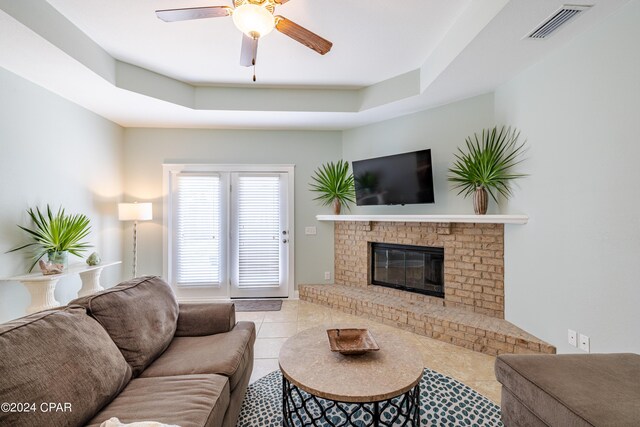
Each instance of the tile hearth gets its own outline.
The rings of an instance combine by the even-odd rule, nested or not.
[[[459,308],[426,303],[420,299],[416,299],[414,294],[375,286],[359,287],[340,285],[299,285],[300,300],[323,305],[350,314],[360,316],[402,329],[472,350],[491,355],[506,353],[555,353],[556,348],[504,320]]]

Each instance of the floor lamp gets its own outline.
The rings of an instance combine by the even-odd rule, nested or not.
[[[118,203],[118,216],[120,221],[134,221],[133,230],[133,278],[137,277],[137,222],[140,221],[152,220],[152,203]]]

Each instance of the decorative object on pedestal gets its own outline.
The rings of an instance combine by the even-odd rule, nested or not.
[[[101,259],[100,255],[96,252],[93,252],[86,260],[87,265],[91,266],[95,266],[100,264],[102,260]]]
[[[68,266],[68,251],[62,250],[56,250],[47,252],[47,259],[50,264],[61,265],[65,268]]]
[[[28,233],[34,241],[8,251],[12,252],[28,248],[35,248],[34,260],[29,269],[29,273],[46,253],[48,257],[48,264],[44,263],[43,274],[59,274],[57,273],[45,273],[45,271],[53,271],[52,264],[56,270],[60,264],[63,270],[67,268],[68,262],[68,252],[79,257],[90,245],[82,241],[90,232],[91,228],[89,218],[82,214],[67,215],[61,206],[55,216],[47,204],[46,215],[42,213],[38,207],[34,210],[30,208],[27,212],[36,226],[32,229],[18,225],[18,227]]]
[[[458,147],[458,153],[454,154],[456,159],[453,165],[449,170],[450,174],[448,180],[454,183],[453,189],[459,189],[458,194],[462,194],[466,197],[473,194],[474,198],[474,210],[477,216],[486,214],[488,206],[488,194],[498,203],[497,196],[499,194],[508,199],[512,194],[510,184],[512,180],[525,176],[527,174],[512,173],[510,169],[522,161],[521,156],[525,148],[525,142],[518,143],[520,132],[510,127],[503,126],[500,130],[496,127],[483,130],[481,135],[476,134],[466,139],[466,152]]]
[[[43,275],[52,275],[59,274],[63,273],[64,269],[64,264],[55,264],[51,262],[46,262],[41,259],[39,261],[39,266],[41,270]]]
[[[119,221],[134,221],[133,230],[133,265],[132,269],[134,279],[137,275],[137,222],[140,221],[152,220],[152,204],[147,202],[148,203],[119,203],[118,205]]]
[[[321,166],[317,169],[312,177],[313,181],[310,185],[312,191],[319,193],[318,197],[313,200],[320,200],[324,206],[333,205],[334,215],[340,215],[342,204],[348,208],[348,203],[355,203],[355,198],[354,179],[353,174],[349,173],[349,162],[341,160],[336,163],[330,162]]]

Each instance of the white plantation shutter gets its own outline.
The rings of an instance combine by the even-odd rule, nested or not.
[[[197,164],[164,164],[164,186],[166,190],[164,222],[168,246],[164,252],[164,270],[178,296],[187,299],[284,297],[290,294],[293,275],[293,235],[288,232],[293,228],[294,165],[219,165]]]
[[[248,175],[239,174],[237,182],[238,271],[238,287],[261,287],[278,286],[280,282],[280,258],[281,220],[280,216],[281,200],[281,184],[279,175]]]
[[[179,174],[177,178],[177,204],[176,221],[177,231],[176,240],[177,246],[176,261],[178,285],[219,285],[221,280],[221,181],[218,175],[207,175]]]

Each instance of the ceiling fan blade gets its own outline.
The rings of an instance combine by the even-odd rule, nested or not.
[[[211,7],[201,7],[163,10],[157,10],[156,14],[158,18],[166,22],[171,22],[207,18],[222,17],[231,15],[233,9],[227,6],[213,6]]]
[[[279,15],[276,18],[276,29],[280,32],[323,55],[330,51],[333,43],[321,37],[299,25]]]
[[[243,33],[242,46],[241,48],[240,63],[241,66],[249,67],[255,65],[254,61],[255,61],[257,56],[258,38],[254,38],[250,37]]]

